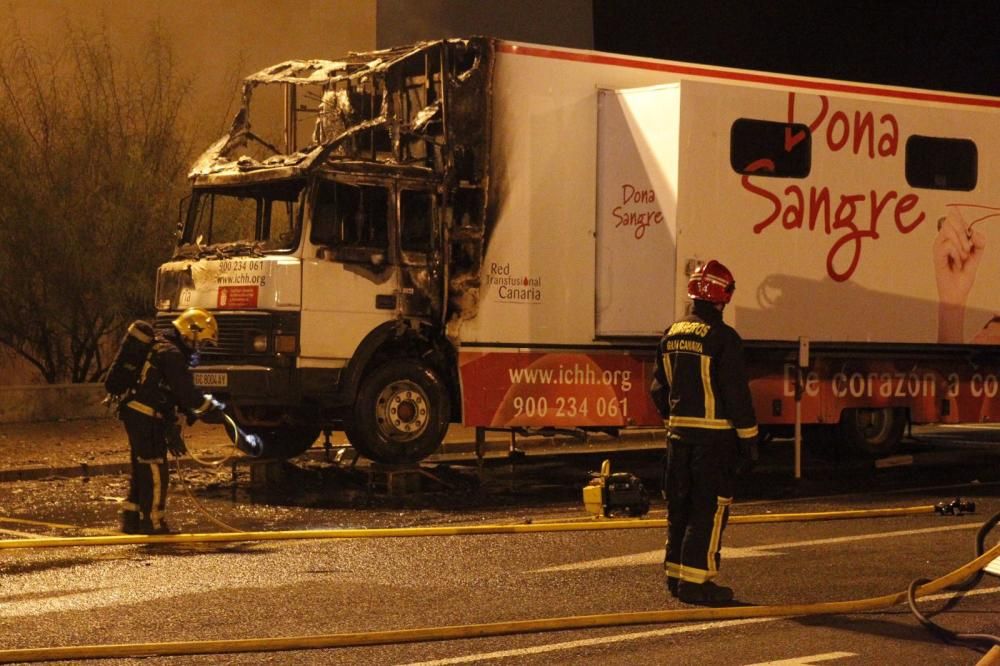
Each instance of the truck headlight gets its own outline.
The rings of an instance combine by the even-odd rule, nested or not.
[[[267,335],[255,335],[252,339],[252,348],[254,352],[262,353],[267,351],[268,346],[268,342]]]

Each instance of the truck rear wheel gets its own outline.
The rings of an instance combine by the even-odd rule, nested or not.
[[[856,408],[843,410],[840,422],[840,430],[847,444],[856,452],[869,457],[883,457],[892,454],[900,444],[906,423],[906,409],[886,407],[888,408]]]
[[[358,452],[374,461],[389,464],[404,464],[418,462],[438,449],[447,431],[450,412],[450,398],[445,385],[434,371],[415,361],[407,359],[396,359],[388,362],[374,370],[362,380],[356,399],[352,417],[345,427],[348,438]]]

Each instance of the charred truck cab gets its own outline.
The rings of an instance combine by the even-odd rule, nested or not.
[[[487,40],[451,40],[354,56],[338,61],[288,61],[246,78],[242,106],[229,133],[201,157],[190,175],[194,189],[184,211],[175,256],[158,270],[157,296],[158,324],[165,327],[178,311],[194,305],[214,310],[220,325],[220,345],[205,352],[195,373],[197,383],[229,401],[241,426],[264,437],[268,456],[289,457],[305,451],[324,429],[345,429],[355,449],[373,459],[394,464],[420,460],[438,448],[451,421],[459,417],[455,347],[446,337],[448,309],[449,285],[478,277],[484,231],[489,80],[493,53]],[[264,109],[261,126],[280,117],[278,140],[251,128],[251,97],[268,87],[280,89],[280,103]]]

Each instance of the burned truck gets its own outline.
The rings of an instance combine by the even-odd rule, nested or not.
[[[240,425],[264,436],[268,455],[290,457],[309,448],[323,429],[345,429],[354,448],[368,457],[387,462],[419,461],[438,447],[450,422],[460,417],[456,349],[445,333],[450,318],[460,318],[478,278],[486,236],[489,130],[489,93],[493,52],[489,40],[450,40],[345,57],[336,61],[287,61],[245,78],[241,108],[228,133],[200,157],[190,174],[194,190],[185,208],[174,258],[159,268],[156,303],[159,325],[167,325],[178,310],[197,305],[215,311],[220,325],[220,345],[203,353],[195,382],[228,401]],[[259,112],[272,134],[257,130],[255,95],[267,87],[280,89]]]
[[[284,62],[247,77],[233,126],[195,163],[174,257],[159,269],[156,301],[160,326],[191,305],[211,309],[219,318],[220,344],[203,355],[195,381],[227,402],[240,426],[263,437],[269,456],[294,456],[310,446],[322,431],[343,430],[360,454],[392,465],[419,461],[437,449],[451,422],[482,429],[603,431],[663,425],[647,393],[657,340],[666,324],[685,313],[687,275],[705,260],[718,259],[735,272],[738,287],[724,315],[743,334],[757,418],[765,433],[783,433],[797,420],[818,439],[884,456],[898,444],[906,423],[1000,420],[1000,319],[992,287],[1000,278],[1000,262],[979,260],[997,250],[988,238],[1000,213],[998,98],[752,72],[480,38],[443,40],[325,60]]]

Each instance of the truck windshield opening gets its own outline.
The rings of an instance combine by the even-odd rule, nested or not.
[[[240,187],[196,189],[192,195],[178,249],[178,255],[200,254],[210,249],[211,253],[248,254],[291,251],[296,248],[300,235],[304,197],[304,181],[292,182],[284,181]]]

